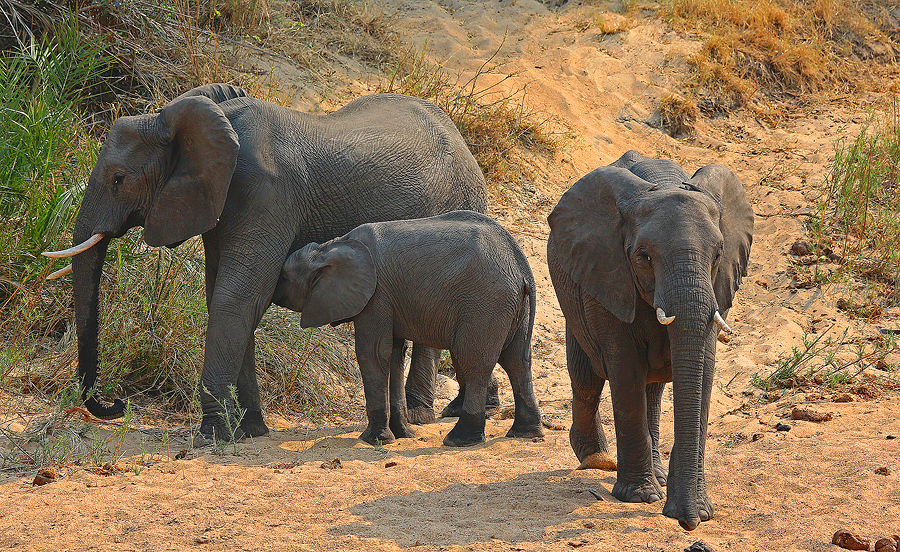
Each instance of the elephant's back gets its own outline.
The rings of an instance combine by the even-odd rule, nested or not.
[[[486,209],[486,183],[482,172],[462,136],[448,115],[432,103],[422,99],[400,94],[387,93],[368,95],[357,99],[335,112],[318,118],[318,131],[322,133],[323,142],[329,151],[326,155],[356,155],[358,161],[375,168],[384,163],[399,163],[404,166],[403,174],[418,181],[410,184],[414,187],[421,187],[427,201],[423,209],[414,216],[425,217],[462,209],[484,213]],[[402,177],[393,182],[400,187],[406,184]]]

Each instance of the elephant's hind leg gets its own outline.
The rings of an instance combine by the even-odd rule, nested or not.
[[[540,412],[533,391],[531,365],[531,344],[527,340],[528,329],[523,325],[517,331],[509,345],[501,352],[498,362],[508,375],[514,396],[515,406],[514,422],[507,433],[507,437],[526,438],[543,437]]]
[[[465,399],[457,422],[444,439],[444,445],[456,447],[469,446],[481,443],[485,440],[485,403],[488,383],[495,361],[489,361],[485,358],[496,358],[499,353],[491,354],[482,354],[483,348],[473,340],[462,340],[466,345],[466,351],[458,353],[451,348],[451,357],[457,369],[457,375],[464,381],[465,389]]]
[[[409,424],[404,383],[404,374],[405,340],[394,338],[390,364],[390,406],[389,427],[395,438],[413,438],[416,434]]]
[[[421,425],[435,423],[436,419],[434,409],[435,385],[440,355],[440,350],[427,347],[420,344],[413,344],[409,373],[407,377],[405,388],[408,418],[410,423]]]
[[[457,379],[460,383],[458,395],[445,407],[441,414],[441,417],[460,417],[462,409],[465,399],[465,392],[464,377],[461,377],[457,370]],[[492,370],[488,384],[487,393],[485,401],[485,408],[487,415],[495,412],[500,407],[499,392],[499,383],[495,375]]]

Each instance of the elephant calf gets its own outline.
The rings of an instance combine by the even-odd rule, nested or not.
[[[438,349],[449,349],[464,398],[459,420],[443,441],[448,446],[469,446],[484,441],[486,392],[493,368],[498,361],[508,375],[515,397],[515,419],[507,437],[541,437],[540,415],[531,384],[531,340],[535,311],[535,283],[528,262],[510,234],[490,218],[472,211],[456,211],[430,218],[363,224],[342,237],[321,244],[311,243],[287,257],[275,293],[274,301],[301,313],[302,328],[352,321],[355,326],[355,347],[364,385],[368,426],[359,438],[371,444],[392,442],[395,438],[414,436],[408,421],[403,384],[404,340]]]

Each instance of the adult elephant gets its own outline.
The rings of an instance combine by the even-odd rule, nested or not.
[[[610,383],[617,443],[618,471],[612,494],[619,500],[653,502],[663,497],[662,485],[669,487],[663,514],[676,519],[689,531],[714,515],[704,478],[704,454],[718,330],[728,328],[724,321],[747,265],[755,217],[739,180],[731,170],[715,164],[703,167],[691,176],[670,160],[649,159],[631,150],[609,166],[598,168],[575,183],[562,197],[549,217],[548,263],[553,284],[566,322],[567,363],[573,392],[573,421],[569,440],[582,467],[616,469],[596,413],[605,380]],[[667,475],[658,451],[660,401],[665,384],[673,381],[675,438]]]
[[[143,226],[147,245],[174,247],[192,236],[202,235],[205,254],[206,297],[209,316],[201,384],[202,422],[194,445],[205,444],[229,436],[223,416],[235,406],[246,410],[235,437],[258,436],[268,433],[262,414],[255,370],[254,331],[270,303],[285,257],[309,242],[324,242],[367,222],[426,217],[462,208],[484,212],[486,205],[485,179],[461,135],[445,113],[426,101],[398,94],[382,94],[363,97],[328,115],[310,115],[249,97],[242,88],[213,83],[184,93],[155,114],[119,118],[111,129],[92,172],[75,225],[72,248],[49,256],[73,256],[74,300],[82,396],[91,414],[106,419],[122,416],[125,406],[119,398],[109,407],[92,396],[98,372],[99,279],[108,244],[134,226]],[[433,381],[437,351],[414,347],[411,374],[411,422],[433,421]],[[236,385],[238,405],[234,405],[228,389]]]

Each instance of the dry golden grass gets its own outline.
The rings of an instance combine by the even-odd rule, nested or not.
[[[836,90],[853,92],[874,85],[871,75],[872,66],[882,62],[893,62],[899,50],[890,33],[892,20],[887,8],[899,5],[895,0],[885,0],[860,2],[848,0],[762,0],[755,2],[732,0],[664,0],[659,10],[677,30],[701,35],[705,42],[701,51],[689,61],[695,70],[685,84],[701,110],[708,114],[724,112],[749,105],[751,98],[763,94],[767,100],[786,101],[817,93]]]

